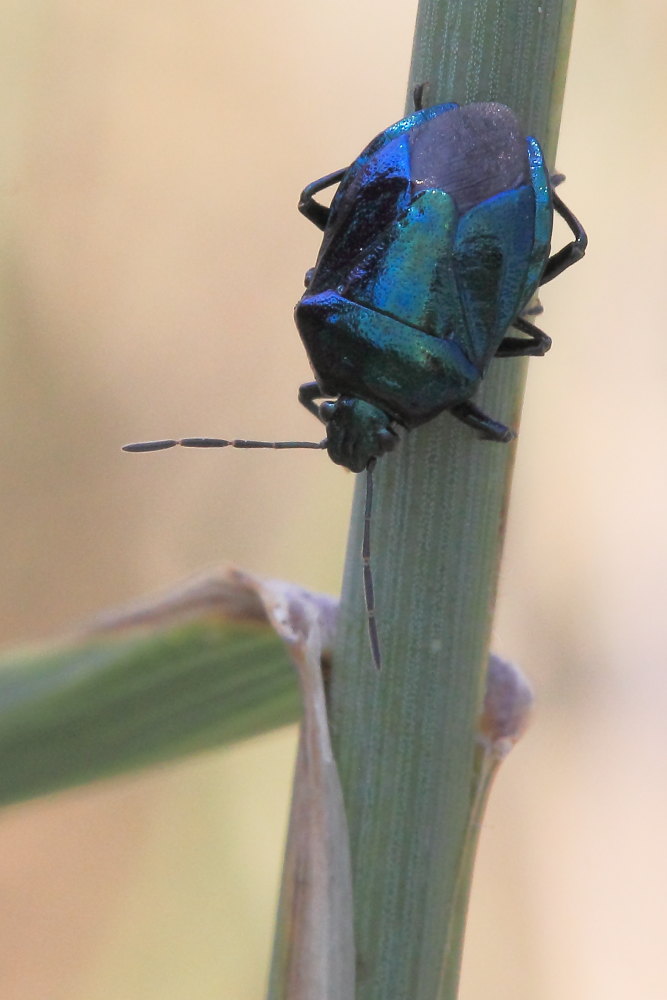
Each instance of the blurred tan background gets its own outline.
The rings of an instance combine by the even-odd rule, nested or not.
[[[341,571],[352,478],[314,454],[172,452],[142,457],[120,454],[123,441],[175,435],[310,437],[317,430],[294,396],[309,370],[290,316],[319,237],[294,208],[303,184],[352,160],[369,138],[402,113],[416,3],[256,4],[185,2],[6,2],[1,6],[3,335],[0,350],[0,559],[0,641],[10,643],[48,633],[222,560],[336,592]],[[557,167],[568,174],[566,199],[590,230],[591,255],[543,295],[553,353],[530,367],[494,646],[522,664],[535,683],[540,701],[533,728],[501,772],[485,824],[473,898],[462,1000],[665,999],[667,682],[665,659],[667,435],[665,305],[665,8],[661,2],[580,3]],[[291,774],[294,732],[282,733],[219,755],[8,810],[0,819],[0,996],[5,1000],[253,1000],[263,995]]]

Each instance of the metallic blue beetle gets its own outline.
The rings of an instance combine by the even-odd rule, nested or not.
[[[551,340],[522,315],[537,288],[583,257],[587,242],[585,231],[555,193],[537,140],[524,137],[513,111],[498,103],[450,104],[421,108],[422,87],[415,91],[415,112],[380,133],[351,165],[312,183],[302,193],[299,208],[324,234],[316,265],[306,274],[306,290],[294,313],[316,380],[300,386],[299,400],[326,425],[326,439],[320,443],[291,441],[272,442],[202,438],[146,442],[125,446],[128,451],[151,451],[176,446],[258,448],[325,448],[333,461],[355,472],[368,471],[362,558],[370,643],[375,666],[381,665],[370,564],[371,472],[377,458],[395,447],[398,427],[413,429],[447,410],[488,440],[506,442],[515,434],[480,410],[471,400],[493,358],[544,355]],[[575,239],[553,256],[549,256],[554,209],[572,230]],[[315,194],[338,183],[330,209],[314,200]],[[512,325],[522,336],[506,335]]]
[[[549,338],[521,315],[537,289],[585,254],[586,233],[553,190],[539,144],[533,137],[525,138],[512,110],[498,103],[448,104],[422,109],[418,87],[415,112],[385,130],[372,141],[350,167],[317,180],[304,190],[298,208],[325,233],[316,265],[306,274],[306,290],[294,314],[317,381],[300,386],[299,400],[327,426],[326,448],[333,461],[359,473],[396,444],[396,426],[412,429],[447,410],[491,441],[511,441],[514,433],[479,410],[471,401],[492,358],[544,354],[551,344]],[[576,239],[554,256],[549,255],[554,208],[565,219]],[[329,209],[313,200],[316,193],[336,183],[340,184]],[[527,336],[505,336],[511,325]]]

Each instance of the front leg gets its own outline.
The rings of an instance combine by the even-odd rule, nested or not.
[[[320,408],[316,401],[317,400],[326,398],[326,396],[321,390],[316,380],[301,384],[298,391],[298,398],[300,403],[314,416],[321,421]]]
[[[340,183],[348,168],[342,168],[311,183],[302,192],[299,200],[298,209],[305,217],[321,230],[325,229],[329,218],[330,208],[314,200],[314,195],[332,185]]]

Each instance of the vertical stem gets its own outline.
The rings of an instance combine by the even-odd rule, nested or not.
[[[364,510],[363,481],[356,490],[343,592],[342,622],[330,689],[330,721],[350,828],[357,955],[357,1000],[454,1000],[462,945],[461,909],[468,901],[458,879],[471,803],[474,732],[487,653],[515,446],[481,441],[447,414],[404,438],[396,452],[377,463],[372,536],[377,613],[384,667],[379,674],[371,665],[363,603],[360,557]],[[409,93],[415,83],[428,81],[427,103],[497,99],[515,109],[527,132],[540,138],[552,169],[575,0],[422,0],[418,12]],[[495,418],[517,427],[526,365],[513,359],[494,362],[480,395],[482,407]],[[444,944],[448,944],[450,971],[441,977]]]

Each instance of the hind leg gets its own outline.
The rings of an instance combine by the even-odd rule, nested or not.
[[[552,199],[554,208],[567,224],[575,237],[573,241],[549,258],[539,284],[544,284],[552,280],[573,264],[580,260],[584,256],[587,246],[587,236],[584,229],[573,214],[556,193],[552,190]]]

